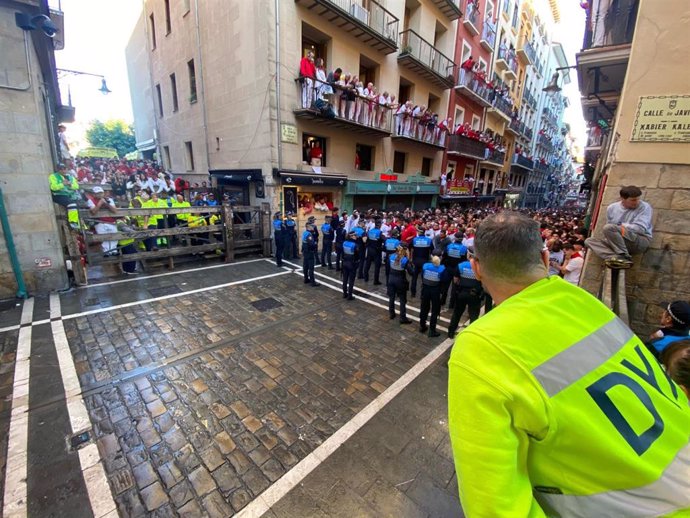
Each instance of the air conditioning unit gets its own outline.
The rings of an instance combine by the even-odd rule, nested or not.
[[[351,6],[351,15],[363,23],[367,25],[369,24],[369,11],[360,5],[353,3]]]

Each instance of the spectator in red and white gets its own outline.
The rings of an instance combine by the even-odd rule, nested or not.
[[[565,281],[578,286],[584,262],[584,259],[580,252],[576,251],[573,244],[567,243],[564,247],[565,260],[560,269],[560,271]]]
[[[92,192],[86,194],[87,200],[87,206],[92,216],[96,216],[101,210],[113,214],[117,214],[117,208],[112,198],[105,196],[104,188],[97,186],[92,188]],[[115,216],[100,216],[95,218],[96,222],[94,229],[97,234],[117,233],[116,220]],[[116,241],[103,241],[101,245],[104,256],[117,255],[117,246],[118,242]]]
[[[302,108],[310,108],[315,98],[315,91],[314,91],[316,75],[316,68],[314,64],[314,56],[313,52],[309,51],[302,59],[300,63],[300,76],[303,80],[302,85]]]
[[[467,85],[470,80],[472,76],[472,72],[475,62],[470,54],[470,57],[461,64],[460,73],[459,85]]]

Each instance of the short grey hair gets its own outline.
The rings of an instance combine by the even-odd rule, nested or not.
[[[506,211],[492,216],[481,222],[477,231],[474,244],[475,255],[487,276],[506,281],[517,281],[531,275],[543,272],[545,268],[542,258],[544,243],[541,236],[539,223],[518,212]]]

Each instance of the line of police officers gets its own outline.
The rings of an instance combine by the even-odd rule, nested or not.
[[[423,228],[417,227],[418,234],[409,245],[400,241],[400,230],[394,226],[388,237],[383,234],[380,219],[375,220],[373,226],[367,230],[362,220],[347,232],[345,222],[336,217],[326,216],[325,223],[321,225],[322,244],[319,255],[319,233],[313,217],[309,218],[300,237],[301,250],[303,257],[304,282],[315,286],[314,269],[316,263],[333,270],[332,251],[336,253],[335,270],[341,272],[343,298],[352,301],[355,278],[368,282],[372,264],[374,268],[373,285],[380,285],[380,269],[384,265],[389,305],[389,318],[396,319],[395,302],[396,296],[400,302],[399,319],[400,324],[410,324],[406,311],[408,289],[414,299],[421,278],[421,299],[419,331],[431,337],[440,336],[436,327],[441,308],[446,302],[450,293],[450,306],[453,311],[447,335],[452,338],[456,332],[462,315],[467,308],[471,322],[478,318],[482,303],[486,300],[486,310],[491,309],[491,299],[473,273],[468,258],[472,250],[461,244],[462,233],[455,234],[455,240],[435,250],[433,240],[425,234]],[[275,213],[273,223],[277,267],[281,267],[283,255],[297,259],[297,228],[291,213],[283,220],[280,213]]]

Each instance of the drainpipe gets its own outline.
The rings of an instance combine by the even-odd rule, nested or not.
[[[207,110],[205,94],[205,89],[202,54],[200,30],[199,11],[198,7],[199,3],[199,0],[195,0],[194,5],[195,12],[196,32],[199,68],[199,82],[201,95],[202,109],[203,124],[205,148],[207,161],[207,176],[210,175],[210,157],[208,137]]]
[[[28,294],[25,285],[23,275],[17,254],[5,207],[2,189],[0,187],[0,220],[5,240],[13,271],[18,287],[16,295],[19,298],[28,299]]]
[[[282,152],[281,129],[281,69],[280,54],[281,50],[280,39],[280,10],[279,0],[275,0],[276,18],[275,28],[276,46],[275,74],[276,90],[276,109],[277,131],[277,140],[278,170],[282,169]]]

